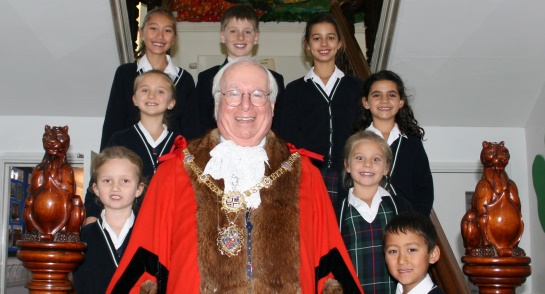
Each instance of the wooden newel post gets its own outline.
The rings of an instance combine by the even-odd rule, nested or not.
[[[479,293],[515,293],[515,288],[523,284],[531,273],[530,258],[526,256],[524,250],[518,247],[524,228],[521,211],[521,205],[516,184],[509,179],[505,169],[510,157],[508,149],[504,146],[504,142],[497,143],[483,142],[483,148],[481,154],[481,161],[483,165],[483,172],[481,180],[477,184],[472,200],[472,206],[466,213],[461,222],[461,230],[466,254],[462,258],[464,272],[472,283],[479,287]]]
[[[81,197],[75,194],[75,181],[72,167],[68,164],[66,154],[70,144],[70,138],[68,134],[68,127],[52,127],[46,126],[42,141],[45,151],[43,161],[35,167],[32,174],[29,197],[25,200],[24,213],[24,219],[27,232],[17,243],[19,250],[17,256],[32,274],[32,278],[26,285],[30,293],[73,293],[73,285],[68,279],[68,274],[74,270],[84,257],[83,252],[86,248],[86,244],[79,241],[79,232],[85,217],[85,211]]]

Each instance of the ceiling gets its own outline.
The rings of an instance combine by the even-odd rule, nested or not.
[[[426,0],[417,1],[402,0],[398,16],[389,63],[389,68],[399,73],[413,90],[415,114],[421,125],[430,126],[524,127],[537,99],[545,99],[545,1],[537,0],[470,1],[466,0],[448,1]]]
[[[401,0],[389,60],[388,68],[400,74],[413,94],[413,106],[420,125],[431,126],[524,127],[537,100],[545,98],[545,0],[498,0],[474,1]],[[0,115],[67,116],[102,117],[104,112],[114,70],[119,64],[109,1],[94,1],[72,0],[48,1],[46,6],[39,0],[7,0],[0,13],[0,22],[4,28],[0,34],[4,45],[0,47],[2,70],[0,103]]]

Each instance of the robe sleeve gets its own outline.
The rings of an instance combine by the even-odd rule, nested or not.
[[[322,293],[326,280],[335,279],[341,284],[345,293],[363,293],[349,255],[339,230],[332,204],[319,170],[315,168],[307,157],[303,157],[300,190],[300,198],[301,270],[301,285],[304,293]],[[315,285],[308,285],[307,281],[314,281]]]
[[[141,284],[148,280],[157,282],[158,288],[158,293],[165,293],[170,272],[172,252],[180,244],[173,244],[171,240],[176,240],[178,232],[183,231],[183,244],[195,244],[184,248],[187,260],[191,260],[197,256],[197,235],[194,227],[196,215],[196,204],[189,179],[183,165],[183,156],[180,149],[173,151],[176,155],[161,163],[149,186],[134,227],[129,244],[115,273],[108,288],[107,293],[139,293]],[[199,278],[197,262],[184,262],[179,266],[184,275],[182,279],[192,281],[191,285],[198,288]],[[198,293],[198,289],[186,289],[190,293]],[[178,279],[178,277],[171,277],[171,279]]]

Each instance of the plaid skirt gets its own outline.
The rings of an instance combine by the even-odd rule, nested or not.
[[[338,190],[339,178],[339,173],[336,171],[332,169],[324,168],[326,169],[321,169],[321,173],[326,187],[332,202],[332,203],[336,203],[337,201]]]

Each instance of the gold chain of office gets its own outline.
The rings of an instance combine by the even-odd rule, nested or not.
[[[288,160],[284,161],[278,169],[269,176],[264,176],[260,182],[254,186],[245,191],[241,193],[243,196],[248,197],[252,194],[257,192],[263,188],[269,188],[273,182],[286,172],[291,170],[296,160],[300,158],[300,154],[296,152],[291,154]],[[189,165],[189,166],[198,177],[199,182],[203,183],[214,193],[221,198],[224,198],[225,192],[218,187],[215,183],[210,180],[210,176],[203,173],[202,169],[194,163],[194,157],[186,147],[183,151],[185,157],[184,162]]]
[[[296,152],[290,155],[287,161],[282,162],[281,167],[269,176],[264,176],[259,183],[247,190],[241,193],[237,191],[231,191],[227,193],[220,189],[216,184],[212,182],[209,175],[205,175],[202,170],[194,162],[194,157],[186,148],[183,151],[185,157],[184,161],[193,171],[197,176],[199,182],[203,183],[214,193],[221,199],[221,210],[223,210],[228,221],[228,223],[221,228],[219,224],[219,214],[218,217],[218,229],[217,244],[218,248],[221,253],[230,257],[236,256],[241,251],[244,240],[243,230],[235,224],[236,218],[238,218],[239,212],[247,208],[245,198],[259,191],[263,188],[269,188],[273,183],[277,179],[287,171],[291,171],[294,163],[300,158],[300,154]],[[230,213],[235,213],[234,219],[229,216]]]

